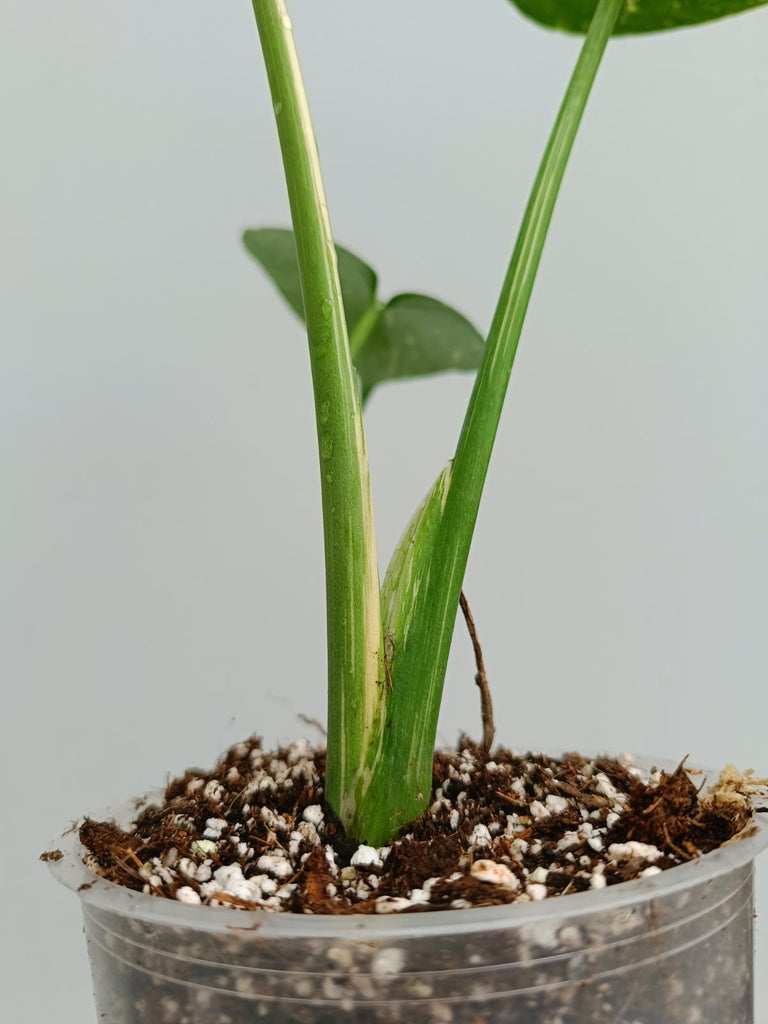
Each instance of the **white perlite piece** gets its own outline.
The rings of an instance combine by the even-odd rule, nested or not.
[[[522,860],[529,850],[529,843],[524,839],[517,838],[512,840],[509,849],[510,856],[517,860]]]
[[[607,880],[603,873],[603,866],[599,865],[591,876],[590,879],[590,888],[597,890],[604,889],[607,885]]]
[[[615,804],[624,802],[626,798],[615,787],[611,782],[606,774],[602,772],[598,772],[594,777],[594,788],[596,792]]]
[[[312,745],[307,738],[299,738],[291,744],[287,752],[287,757],[290,762],[296,762],[305,759],[311,758],[313,751]]]
[[[204,797],[214,803],[220,803],[223,797],[224,791],[222,786],[217,780],[213,779],[206,783],[203,792]]]
[[[551,814],[561,814],[568,810],[570,804],[569,800],[562,796],[550,794],[546,797],[545,806]]]
[[[325,845],[325,856],[330,872],[333,877],[338,877],[338,866],[336,860],[336,853],[330,845]]]
[[[608,851],[610,857],[615,860],[627,860],[635,858],[652,861],[656,861],[662,856],[662,852],[655,846],[635,841],[631,841],[624,843],[614,843],[609,846]]]
[[[312,824],[317,828],[318,828],[324,819],[324,814],[321,806],[316,804],[314,805],[310,805],[305,808],[302,815],[303,820]]]
[[[379,976],[386,975],[394,975],[400,973],[405,965],[405,953],[403,949],[399,947],[388,947],[378,951],[372,959],[371,964],[372,973]]]
[[[178,851],[176,847],[172,847],[164,853],[162,860],[162,863],[169,868],[173,868],[176,864],[178,860]]]
[[[527,800],[527,796],[523,780],[519,778],[515,778],[510,785],[512,791],[519,799],[521,803],[525,803]]]
[[[179,874],[193,881],[204,882],[209,880],[212,875],[212,869],[209,862],[198,864],[190,858],[181,858],[178,862],[177,866]]]
[[[378,914],[384,914],[395,913],[405,909],[411,905],[410,901],[404,897],[383,896],[376,898],[375,905],[375,912]]]
[[[283,856],[276,854],[266,854],[259,857],[257,864],[257,870],[267,873],[280,880],[284,880],[293,875],[294,871],[289,861]]]
[[[542,802],[538,800],[533,800],[529,806],[529,813],[534,819],[538,820],[549,816],[550,812]]]
[[[227,821],[220,818],[209,818],[206,822],[206,827],[203,834],[204,839],[211,840],[219,840],[222,833],[227,826]]]
[[[366,845],[360,845],[350,859],[350,864],[355,867],[382,867],[382,861],[377,849]]]
[[[282,823],[277,814],[271,809],[265,806],[262,806],[259,812],[259,816],[264,824],[270,829],[284,831],[281,827]]]
[[[202,885],[200,891],[204,897],[214,897],[219,893],[252,902],[256,902],[262,898],[261,888],[256,879],[245,879],[239,864],[233,864],[220,867],[215,871],[212,880]]]
[[[277,891],[277,882],[272,878],[263,874],[253,876],[250,880],[259,885],[264,896],[269,896],[274,895]]]
[[[298,834],[304,838],[309,845],[316,846],[320,845],[320,837],[317,828],[313,822],[306,821],[299,822],[297,830]]]
[[[581,839],[577,831],[567,831],[557,843],[555,848],[559,852],[564,852],[572,849],[580,845]]]
[[[537,901],[544,899],[547,895],[547,888],[545,885],[536,883],[526,885],[526,893],[530,896],[532,900]]]
[[[408,896],[408,900],[411,906],[420,905],[427,905],[430,901],[430,893],[429,889],[423,888],[417,888],[412,890],[411,890]]]
[[[295,831],[290,834],[289,839],[288,852],[290,857],[294,858],[298,856],[300,847],[305,838],[299,831]]]
[[[520,883],[516,875],[506,865],[487,859],[482,859],[474,862],[471,867],[470,875],[478,881],[499,885],[514,891],[520,887]]]
[[[470,847],[486,848],[492,846],[492,839],[489,831],[486,825],[482,824],[478,824],[474,828],[470,837],[469,843]]]
[[[181,886],[176,892],[176,899],[187,904],[201,904],[201,897],[194,889],[188,886]]]
[[[326,953],[327,958],[333,962],[339,970],[350,970],[354,961],[354,956],[352,950],[347,946],[335,946],[328,949]]]

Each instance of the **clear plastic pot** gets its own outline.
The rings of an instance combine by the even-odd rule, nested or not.
[[[381,916],[301,916],[194,906],[126,890],[89,873],[75,832],[55,841],[64,856],[51,864],[54,875],[81,897],[99,1021],[103,1024],[516,1024],[753,1024],[753,861],[768,842],[768,824],[758,823],[751,835],[692,862],[652,877],[596,891],[501,907]],[[136,814],[136,801],[97,816],[125,823]]]

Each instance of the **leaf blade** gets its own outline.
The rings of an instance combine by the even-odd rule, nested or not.
[[[482,361],[484,341],[481,335],[461,313],[439,300],[417,293],[403,293],[382,304],[376,298],[378,280],[375,271],[353,252],[337,245],[338,269],[353,361],[359,373],[364,401],[378,384],[395,379],[436,374],[442,372],[476,370]],[[297,315],[305,319],[294,233],[289,229],[262,228],[245,230],[242,240],[247,250],[259,263]]]
[[[249,253],[257,260],[296,314],[304,321],[304,309],[294,231],[289,229],[273,228],[245,229],[242,238],[243,244]],[[375,300],[378,281],[375,271],[358,256],[342,246],[336,245],[337,261],[348,334],[352,333],[361,319]]]
[[[464,316],[448,305],[428,296],[415,293],[404,293],[394,297],[383,308],[375,325],[356,357],[356,365],[361,378],[363,393],[366,397],[375,386],[386,381],[450,371],[476,370],[481,363],[485,347],[483,337]]]
[[[675,4],[667,0],[635,0],[631,4],[627,3],[619,17],[613,34],[642,34],[692,26],[734,15],[767,4],[768,0],[676,0]],[[586,33],[597,6],[597,0],[512,0],[515,6],[527,17],[546,27],[582,34]]]
[[[419,590],[428,587],[434,550],[451,481],[452,465],[449,461],[410,520],[393,553],[381,587],[381,607],[384,644],[384,676],[380,682],[387,698],[380,724],[379,743],[367,766],[358,795],[358,810],[367,841],[376,846],[384,844],[403,825],[422,813],[424,797],[430,793],[435,731],[440,707],[439,693],[422,691],[400,667],[413,661],[413,644],[421,644],[422,632],[410,633]]]

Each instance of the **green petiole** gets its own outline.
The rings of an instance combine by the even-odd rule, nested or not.
[[[398,594],[391,634],[397,652],[393,667],[393,687],[387,712],[390,723],[366,807],[358,812],[362,832],[373,842],[383,842],[424,809],[430,793],[435,738],[447,662],[470,545],[495,436],[528,305],[562,178],[599,64],[624,0],[600,0],[569,84],[534,185],[496,311],[452,465],[441,476],[429,498],[404,537],[385,580],[385,590]],[[403,582],[399,565],[406,558],[409,578]]]
[[[455,455],[407,529],[387,572],[380,601],[368,466],[353,358],[375,327],[381,310],[374,305],[358,322],[350,345],[315,143],[285,0],[253,0],[278,126],[296,242],[311,361],[321,464],[328,623],[328,743],[326,796],[350,835],[375,845],[384,843],[424,810],[430,794],[434,743],[447,661],[469,549],[494,440],[531,292],[564,171],[599,64],[625,0],[600,0],[540,166],[499,301]]]
[[[326,797],[345,825],[351,824],[355,813],[356,793],[366,757],[379,740],[384,710],[383,666],[378,571],[368,464],[357,379],[351,358],[338,272],[317,150],[285,0],[252,0],[262,46],[279,135],[296,242],[313,381],[321,475],[326,573],[328,688],[328,748]]]

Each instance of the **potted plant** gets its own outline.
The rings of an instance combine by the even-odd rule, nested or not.
[[[743,2],[661,4],[607,0],[579,5],[519,3],[526,14],[587,35],[542,162],[485,345],[458,313],[424,296],[404,295],[382,304],[371,268],[333,243],[306,98],[284,0],[253,0],[283,153],[294,231],[249,231],[245,243],[307,323],[321,465],[327,582],[329,711],[327,752],[311,754],[301,743],[270,755],[253,740],[232,749],[213,774],[190,773],[140,808],[111,808],[117,826],[91,819],[49,854],[59,876],[82,893],[100,1017],[121,1024],[155,1021],[230,1024],[253,1020],[360,1021],[670,1021],[728,1024],[751,1021],[751,863],[765,836],[749,819],[749,800],[756,783],[735,772],[701,802],[687,773],[575,755],[559,760],[492,752],[492,715],[476,635],[461,587],[485,475],[531,292],[565,166],[605,47],[613,31],[643,31],[689,24],[757,5]],[[408,525],[380,587],[361,403],[381,379],[474,365],[478,373],[456,452]],[[475,643],[484,708],[484,740],[435,761],[437,717],[454,621],[461,604]],[[503,833],[477,821],[468,833],[466,808],[487,802],[489,792],[510,808]],[[226,817],[234,805],[269,837],[261,855]],[[542,856],[540,837],[557,818],[556,862],[522,863]],[[354,883],[359,914],[330,914],[345,883]],[[608,863],[595,863],[628,808],[623,842],[608,843]],[[674,832],[662,849],[672,813],[689,832]],[[448,830],[445,844],[426,827],[440,819]],[[247,875],[230,854],[233,848],[259,872]],[[393,886],[412,875],[406,895],[394,895]],[[307,909],[311,914],[270,914],[266,909]],[[429,879],[416,869],[418,857],[430,865]],[[433,863],[437,846],[449,868]],[[676,857],[689,863],[663,872]],[[170,841],[158,848],[157,828]],[[466,848],[455,847],[463,826]],[[741,841],[717,848],[738,832]],[[91,854],[83,865],[81,839]],[[618,888],[606,882],[634,878]]]

